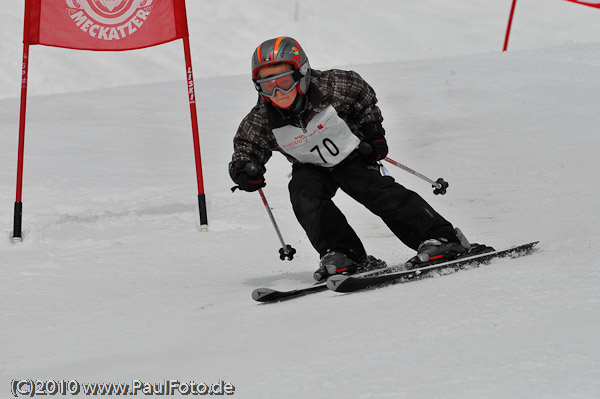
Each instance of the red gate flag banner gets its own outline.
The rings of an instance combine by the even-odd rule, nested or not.
[[[158,45],[188,36],[187,20],[184,0],[26,0],[25,11],[24,44],[36,44],[82,50],[122,51],[143,48]]]
[[[193,73],[185,4],[185,0],[25,0],[22,70],[21,75],[21,98],[16,192],[13,242],[19,242],[22,238],[22,198],[26,110],[30,45],[42,45],[81,50],[108,51],[121,51],[139,49],[158,45],[179,39],[183,41],[194,149],[196,165],[201,231],[207,231],[208,227],[201,158]]]
[[[600,1],[589,0],[585,1],[573,0],[566,0],[568,1],[596,8],[600,8]]]

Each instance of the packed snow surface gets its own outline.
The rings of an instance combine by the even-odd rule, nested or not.
[[[563,1],[518,0],[510,52],[500,53],[510,1],[461,1],[459,6],[445,1],[299,2],[299,19],[294,21],[295,1],[188,1],[209,231],[200,232],[193,148],[181,42],[129,53],[96,53],[32,47],[23,198],[23,242],[11,244],[19,120],[19,76],[22,1],[8,0],[0,24],[3,37],[0,82],[0,393],[9,398],[12,379],[160,383],[166,379],[211,384],[222,380],[235,386],[234,398],[600,398],[600,222],[598,181],[600,64],[599,11]],[[247,73],[251,51],[261,40],[281,34],[294,35],[305,47],[314,68],[352,68],[373,85],[379,97],[392,158],[434,179],[442,177],[451,183],[446,196],[435,196],[427,183],[389,164],[385,165],[398,182],[418,192],[471,239],[500,249],[540,239],[536,254],[430,279],[352,294],[325,292],[275,304],[260,305],[249,297],[255,287],[287,289],[309,285],[319,259],[293,216],[287,193],[289,163],[277,153],[268,164],[265,193],[286,241],[299,251],[293,261],[279,261],[279,243],[258,193],[232,192],[227,168],[238,123],[257,100]],[[370,253],[396,265],[413,254],[374,216],[340,192],[336,198]]]

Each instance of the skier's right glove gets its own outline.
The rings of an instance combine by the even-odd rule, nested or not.
[[[253,192],[258,190],[266,185],[263,173],[261,171],[256,165],[248,161],[243,162],[238,162],[234,170],[234,181],[240,189],[249,192]]]

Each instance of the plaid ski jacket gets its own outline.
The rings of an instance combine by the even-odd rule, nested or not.
[[[311,81],[303,111],[296,115],[290,111],[277,108],[269,103],[260,95],[257,103],[241,123],[234,138],[234,151],[229,168],[230,175],[234,178],[235,168],[240,162],[251,161],[264,171],[264,166],[271,156],[273,151],[278,151],[285,155],[290,162],[299,162],[281,148],[278,144],[272,130],[289,124],[298,127],[304,126],[318,113],[324,110],[330,105],[335,109],[338,115],[348,126],[353,134],[360,138],[376,133],[385,134],[380,124],[383,120],[373,88],[354,71],[334,70],[321,71],[312,69]]]

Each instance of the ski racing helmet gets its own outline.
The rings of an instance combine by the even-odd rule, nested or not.
[[[290,37],[282,36],[265,41],[257,47],[253,54],[251,63],[252,73],[252,79],[257,91],[261,94],[261,87],[257,82],[259,69],[266,66],[281,63],[290,64],[295,72],[295,78],[298,83],[296,86],[299,94],[305,94],[309,88],[311,69],[307,56],[298,42],[294,39]],[[270,101],[269,97],[262,95],[266,100]]]

